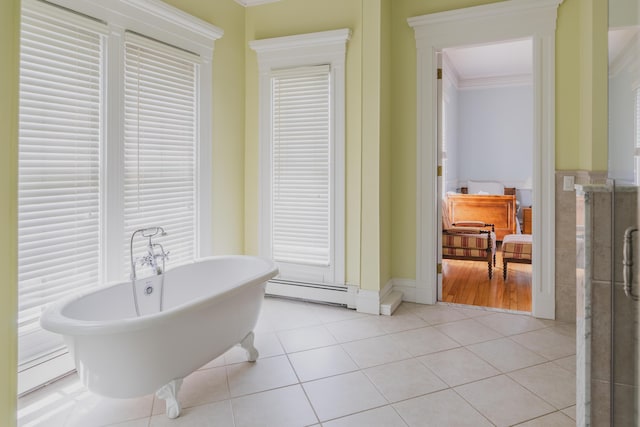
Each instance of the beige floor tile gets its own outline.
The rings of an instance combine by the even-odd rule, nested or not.
[[[544,328],[548,325],[540,320],[530,316],[505,313],[495,313],[490,315],[476,318],[477,321],[497,331],[506,336],[518,334]]]
[[[447,388],[449,387],[429,369],[413,358],[412,359],[381,365],[364,371],[371,381],[389,402],[396,402]]]
[[[284,350],[275,332],[255,332],[254,346],[259,351],[259,358],[266,358],[284,354]],[[227,365],[238,363],[246,362],[248,359],[247,351],[240,346],[236,345],[224,354],[224,364]]]
[[[408,308],[400,305],[391,316],[380,316],[382,327],[387,333],[391,333],[414,329],[429,326],[427,322],[415,314]]]
[[[337,341],[324,325],[320,325],[311,327],[290,330],[278,332],[278,336],[282,345],[287,353],[302,351],[337,344]]]
[[[301,381],[304,382],[341,374],[358,370],[358,366],[341,346],[337,345],[290,354],[289,359]]]
[[[553,412],[554,408],[510,378],[505,375],[503,375],[456,387],[454,390],[498,427],[509,426]]]
[[[387,401],[376,389],[369,379],[360,371],[305,383],[303,387],[321,422],[349,415],[386,405]]]
[[[576,419],[569,388],[575,377],[575,325],[486,310],[444,305],[429,306],[404,302],[393,316],[374,316],[339,307],[266,297],[255,332],[260,358],[256,363],[247,363],[245,350],[237,347],[187,377],[179,396],[184,409],[179,419],[169,420],[164,413],[164,402],[151,396],[126,400],[101,398],[86,391],[75,374],[18,399],[18,427],[97,426],[141,427],[146,426],[235,426],[252,425],[265,421],[272,425],[319,425],[315,410],[323,421],[323,427],[358,426],[439,426],[490,425],[482,412],[489,414],[497,407],[496,424],[529,423],[524,425],[566,425],[566,417]],[[463,347],[443,330],[465,343],[484,338],[487,332],[514,335]],[[473,402],[467,402],[456,391],[463,393]],[[496,375],[500,370],[510,375]]]
[[[412,427],[443,427],[447,426],[466,427],[489,427],[493,425],[476,410],[466,402],[457,394],[453,391],[449,389],[397,403],[393,405],[398,412],[407,424]]]
[[[466,305],[462,307],[458,306],[454,307],[455,308],[469,318],[475,318],[490,315],[497,312],[493,309],[485,307],[475,306],[470,305]]]
[[[338,342],[342,343],[369,338],[386,334],[378,316],[371,316],[366,317],[325,324],[327,328],[336,339]]]
[[[518,335],[511,336],[511,339],[533,351],[551,360],[563,358],[572,355],[576,354],[576,346],[575,335],[568,333],[573,328],[565,326],[560,327],[551,327]]]
[[[448,384],[452,387],[475,381],[493,376],[500,375],[499,371],[485,361],[468,350],[464,348],[459,348],[422,356],[418,360],[427,366]]]
[[[576,355],[572,355],[564,358],[554,360],[553,362],[567,371],[575,373],[577,368],[576,363]]]
[[[347,320],[369,317],[368,314],[358,312],[354,309],[349,309],[342,307],[324,304],[308,304],[308,308],[313,311],[315,316],[320,319],[324,323],[329,323]]]
[[[219,401],[229,398],[229,389],[227,381],[226,369],[223,367],[197,371],[186,377],[178,394],[180,402],[183,408],[202,405]],[[161,405],[163,412],[165,406]]]
[[[299,382],[286,356],[277,356],[272,358],[260,359],[254,363],[246,363],[231,365],[226,367],[229,386],[231,396],[235,397],[257,392],[294,384]]]
[[[322,324],[321,319],[316,315],[314,311],[310,309],[308,303],[300,302],[292,302],[284,299],[272,298],[265,298],[262,309],[260,321],[266,321],[270,326],[273,331],[279,331],[314,326]]]
[[[84,427],[101,426],[135,420],[151,416],[153,401],[153,395],[132,399],[112,399],[98,396],[86,391],[86,393],[75,398],[76,403],[74,408],[64,426],[73,427]]]
[[[553,363],[548,363],[539,365],[512,372],[507,375],[558,409],[563,409],[576,404],[576,376],[574,372],[570,372],[560,367]]]
[[[345,343],[342,346],[360,368],[366,368],[382,364],[410,358],[413,356],[403,349],[397,346],[391,338],[387,336],[383,336]]]
[[[568,408],[562,410],[563,413],[568,416],[575,421],[576,419],[576,407],[575,405]]]
[[[319,422],[300,385],[291,386],[254,394],[231,400],[236,427],[271,426],[286,427],[306,426]]]
[[[575,427],[575,421],[567,416],[561,412],[556,412],[534,419],[518,425],[520,427]]]
[[[36,427],[63,426],[77,403],[76,398],[82,396],[86,398],[88,393],[76,374],[72,374],[20,398],[17,403],[17,423],[18,427]]]
[[[233,426],[233,416],[230,401],[223,401],[205,405],[184,409],[179,417],[175,419],[169,419],[165,414],[153,416],[150,420],[149,427],[192,427],[196,426],[201,427]]]
[[[474,353],[502,372],[508,372],[549,361],[548,360],[524,347],[508,338],[504,338],[468,346],[467,349]]]
[[[407,427],[407,425],[391,406],[385,406],[383,407],[367,411],[323,423],[323,427]]]
[[[149,418],[145,418],[136,420],[130,421],[128,421],[123,423],[111,424],[104,427],[148,427],[150,422]]]
[[[502,335],[489,327],[483,325],[476,320],[472,319],[467,319],[435,326],[439,331],[447,335],[462,345],[467,345],[492,340],[503,337]]]
[[[457,309],[443,305],[421,305],[417,304],[411,308],[414,313],[415,314],[431,325],[435,325],[445,323],[466,319],[466,315]]]
[[[398,346],[409,352],[412,356],[418,356],[459,347],[461,345],[433,327],[427,327],[418,329],[396,333],[389,336],[395,343]]]

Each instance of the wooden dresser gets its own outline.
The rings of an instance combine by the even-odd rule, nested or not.
[[[530,207],[524,207],[523,210],[522,232],[524,234],[532,234],[532,208]]]

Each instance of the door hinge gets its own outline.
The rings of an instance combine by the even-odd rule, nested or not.
[[[442,265],[443,264],[439,263],[437,265],[437,272],[438,274],[442,274]]]
[[[443,173],[442,166],[438,166],[437,169],[437,175],[438,177],[442,177],[442,171]]]
[[[442,68],[438,68],[437,71],[437,79],[440,80],[442,79]]]

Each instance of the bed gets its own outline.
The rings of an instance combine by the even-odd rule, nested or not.
[[[461,193],[448,193],[446,200],[446,207],[448,218],[451,223],[458,223],[468,221],[478,221],[494,225],[496,237],[496,241],[502,241],[505,235],[513,234],[517,234],[516,203],[515,188],[502,188],[502,194],[487,194],[487,192],[479,191],[475,194],[464,194],[465,189],[464,186]],[[472,193],[472,188],[470,186],[466,193]]]

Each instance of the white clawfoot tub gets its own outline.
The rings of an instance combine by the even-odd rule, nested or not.
[[[277,274],[277,268],[270,260],[242,255],[207,258],[169,270],[163,275],[137,280],[136,287],[140,316],[136,315],[131,282],[124,282],[60,301],[46,309],[40,320],[43,328],[63,335],[74,360],[81,381],[91,391],[104,396],[118,398],[130,398],[157,392],[157,396],[167,401],[167,415],[173,419],[181,413],[177,395],[183,378],[238,344],[247,350],[249,361],[255,361],[259,355],[253,344],[253,331],[259,315],[264,295],[266,281]],[[159,313],[160,284],[163,279],[164,283],[163,297],[164,309]]]

